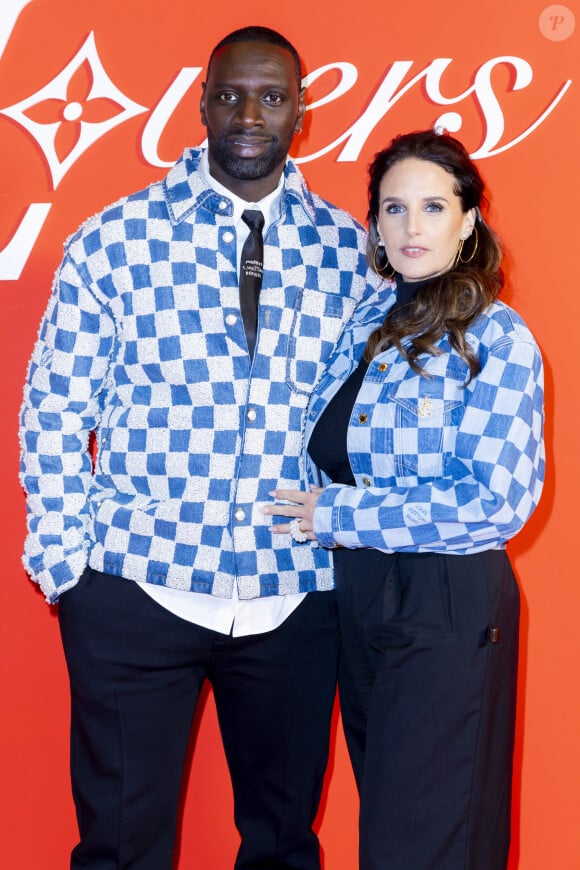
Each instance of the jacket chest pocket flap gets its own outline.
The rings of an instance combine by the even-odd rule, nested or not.
[[[410,475],[418,479],[432,479],[444,475],[444,457],[454,451],[457,428],[463,416],[465,395],[465,371],[454,373],[448,366],[441,365],[443,359],[437,358],[439,364],[429,369],[430,377],[412,377],[401,382],[391,396],[394,406],[394,420],[393,445],[397,474],[406,477]]]
[[[286,376],[287,382],[294,392],[308,396],[317,383],[338,340],[345,322],[350,318],[356,303],[354,299],[336,294],[312,290],[299,290],[297,297],[288,343],[288,350],[286,366]]]

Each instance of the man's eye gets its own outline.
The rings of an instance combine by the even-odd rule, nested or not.
[[[237,98],[235,94],[231,92],[225,92],[219,95],[220,102],[221,101],[226,102],[232,102],[236,100]]]
[[[265,102],[275,105],[279,105],[283,102],[283,98],[281,94],[275,93],[268,93],[264,98]]]

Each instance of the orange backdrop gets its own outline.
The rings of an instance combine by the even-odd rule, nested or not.
[[[312,188],[364,219],[366,165],[394,133],[439,124],[457,132],[476,159],[490,189],[491,217],[508,248],[506,300],[520,311],[534,331],[545,356],[548,475],[542,503],[523,533],[509,547],[523,592],[520,688],[517,729],[513,844],[510,870],[578,870],[580,864],[577,797],[580,780],[578,657],[580,649],[578,543],[578,389],[575,376],[579,180],[578,166],[579,119],[577,93],[580,17],[577,0],[555,7],[536,0],[490,0],[474,5],[459,0],[416,0],[411,4],[318,0],[301,8],[265,0],[198,6],[189,0],[164,3],[153,0],[2,0],[0,19],[0,278],[2,282],[2,327],[3,441],[0,453],[3,573],[1,670],[2,866],[24,870],[63,870],[76,830],[68,783],[68,705],[66,675],[55,618],[19,564],[24,530],[24,501],[15,475],[18,455],[16,420],[27,363],[64,240],[87,215],[162,175],[184,147],[205,141],[197,104],[208,51],[228,31],[247,24],[265,24],[281,30],[297,45],[309,75],[307,124],[293,149]],[[230,790],[210,692],[196,725],[195,748],[184,791],[179,868],[230,869],[237,846]],[[318,822],[327,870],[356,868],[356,797],[337,712],[325,796]]]

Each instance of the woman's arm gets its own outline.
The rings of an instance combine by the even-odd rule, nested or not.
[[[443,476],[418,486],[382,488],[356,488],[330,484],[320,495],[313,513],[313,530],[322,546],[370,547],[389,552],[401,550],[463,553],[502,545],[520,530],[538,503],[544,478],[543,423],[543,371],[540,353],[533,342],[505,337],[493,347],[483,369],[470,386],[470,393],[458,431],[454,455],[447,459]]]

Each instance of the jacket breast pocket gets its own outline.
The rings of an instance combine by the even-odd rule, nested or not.
[[[395,413],[393,445],[396,475],[406,485],[419,483],[443,476],[445,456],[453,452],[457,428],[463,414],[463,402],[458,398],[449,399],[438,396],[432,383],[416,397],[402,395],[397,393],[392,397],[395,404]]]
[[[293,319],[290,330],[286,367],[286,382],[295,393],[308,396],[318,382],[341,334],[344,323],[351,317],[356,303],[354,299],[318,290],[298,290]]]

